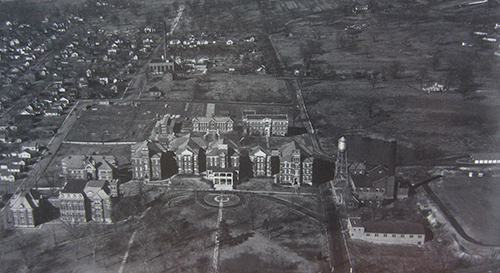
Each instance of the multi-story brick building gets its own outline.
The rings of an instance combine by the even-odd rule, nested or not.
[[[357,198],[360,201],[366,204],[371,204],[380,205],[383,200],[390,200],[395,198],[394,194],[395,184],[395,176],[391,174],[389,169],[382,165],[378,165],[368,170],[361,174],[351,174],[350,176],[353,193]]]
[[[249,158],[252,165],[252,171],[254,177],[272,177],[271,162],[271,153],[266,150],[260,146],[257,146],[249,149]]]
[[[10,208],[12,212],[14,226],[19,227],[34,227],[42,223],[43,214],[44,214],[42,201],[43,202],[42,198],[39,193],[33,190],[28,190],[30,191],[20,193],[12,197],[10,204]]]
[[[207,146],[204,140],[200,138],[194,137],[193,138],[188,134],[181,137],[172,142],[169,146],[169,149],[175,151],[176,161],[178,169],[178,174],[193,174],[198,175],[202,172],[206,170],[206,162],[205,153]]]
[[[248,114],[243,116],[243,129],[245,134],[250,135],[275,136],[283,136],[287,135],[289,122],[288,121],[288,115],[284,114],[277,115],[257,114]]]
[[[62,169],[62,173],[68,176],[68,178],[76,180],[111,180],[116,178],[117,172],[117,164],[116,157],[109,155],[71,155],[67,156],[61,160]]]
[[[87,181],[83,180],[70,180],[65,186],[63,190],[59,193],[60,213],[60,220],[73,223],[86,222],[91,220],[91,215],[90,200],[86,196],[84,191]]]
[[[220,117],[214,116],[212,117],[196,117],[192,119],[193,132],[229,132],[233,131],[234,120],[229,117]]]
[[[149,181],[152,180],[159,180],[167,177],[168,159],[167,148],[158,142],[155,142],[148,140],[138,143],[131,148],[132,155],[131,156],[132,169],[133,179]]]
[[[112,209],[111,195],[111,191],[109,187],[108,181],[104,180],[90,180],[86,185],[84,189],[85,196],[90,200],[91,216],[93,221],[101,223],[112,223],[111,215]]]
[[[239,170],[240,152],[239,146],[232,141],[227,139],[221,139],[211,142],[209,145],[206,154],[206,177],[212,181],[215,188],[219,190],[232,190],[234,184],[239,178]]]
[[[280,172],[276,177],[276,183],[285,184],[289,184],[295,186],[299,186],[304,183],[305,184],[312,185],[313,159],[304,149],[294,142],[290,142],[279,147]]]

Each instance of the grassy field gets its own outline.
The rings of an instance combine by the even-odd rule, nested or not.
[[[283,81],[270,76],[244,75],[217,73],[184,80],[177,80],[170,82],[154,80],[149,81],[145,89],[148,90],[155,87],[164,92],[164,97],[169,100],[192,100],[197,101],[202,100],[256,102],[292,103],[292,96]]]
[[[430,187],[447,207],[468,235],[477,240],[489,244],[500,244],[500,237],[498,236],[500,228],[500,215],[497,209],[500,204],[498,197],[500,191],[500,187],[498,183],[498,178],[494,177],[475,178],[463,177],[450,177],[443,178],[435,182],[430,183]]]
[[[161,101],[139,102],[135,106],[131,105],[94,105],[89,109],[81,111],[78,118],[65,140],[70,141],[111,142],[118,141],[135,142],[144,140],[148,138],[156,122],[166,114],[179,115],[183,118],[188,118],[188,122],[183,122],[183,127],[189,130],[192,127],[190,121],[193,117],[206,116],[206,103],[175,102],[159,100]],[[215,111],[215,115],[222,116],[229,116],[233,117],[237,125],[241,125],[242,115],[242,110],[254,110],[260,114],[288,114],[291,126],[301,127],[302,123],[299,121],[293,122],[297,116],[298,112],[295,107],[288,105],[274,105],[272,106],[259,104],[223,103],[216,103]]]

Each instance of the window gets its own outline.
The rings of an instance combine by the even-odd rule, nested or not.
[[[394,235],[393,233],[392,237],[396,237],[395,233]]]
[[[400,237],[403,238],[406,236],[403,234],[401,234]]]
[[[370,233],[366,233],[366,236],[370,236]]]
[[[383,234],[383,237],[387,237],[387,234]]]
[[[379,237],[379,234],[376,234],[373,236],[378,237]]]
[[[422,235],[419,235],[416,237],[421,238],[422,238]]]
[[[413,235],[409,235],[409,238],[413,238],[414,236]]]

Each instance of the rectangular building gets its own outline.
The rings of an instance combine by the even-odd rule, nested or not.
[[[415,245],[420,246],[424,244],[425,240],[425,230],[421,224],[412,223],[400,221],[362,221],[360,217],[348,217],[348,228],[351,239],[357,239],[374,243],[388,244]]]
[[[287,135],[288,131],[289,122],[288,121],[288,115],[284,114],[277,115],[257,114],[249,114],[244,116],[243,117],[243,125],[244,133],[248,135],[276,136],[283,136]]]

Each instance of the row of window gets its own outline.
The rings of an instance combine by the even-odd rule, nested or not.
[[[406,238],[404,237],[408,236],[408,238],[414,238],[414,235],[396,234],[391,234],[391,237],[395,238],[397,237],[402,238]],[[375,237],[379,237],[380,235],[379,233],[375,233],[374,236]],[[368,237],[371,236],[371,233],[367,233],[364,235]],[[382,237],[388,237],[388,234],[382,234]],[[417,238],[421,238],[424,236],[420,235],[417,235]]]
[[[500,160],[475,160],[474,163],[477,164],[495,164],[500,163]]]
[[[371,191],[376,192],[383,192],[381,193],[385,192],[385,189],[383,188],[376,188],[373,190],[372,190],[369,188],[358,188],[361,190],[359,191],[366,192],[364,191],[369,192]]]

